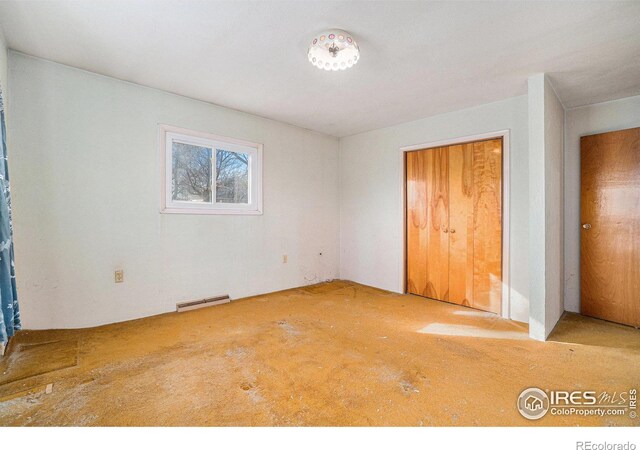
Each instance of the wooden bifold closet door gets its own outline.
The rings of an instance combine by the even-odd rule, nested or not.
[[[409,152],[406,155],[406,208],[407,292],[414,294],[497,313],[501,311],[502,268],[502,139],[489,140]]]

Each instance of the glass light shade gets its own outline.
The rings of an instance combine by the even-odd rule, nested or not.
[[[351,35],[343,30],[333,29],[321,33],[312,39],[308,52],[308,59],[316,67],[329,71],[335,71],[348,69],[357,63],[360,57],[359,47]]]

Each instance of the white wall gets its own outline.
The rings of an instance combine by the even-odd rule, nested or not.
[[[640,96],[564,111],[546,76],[533,76],[528,95],[352,136],[337,139],[235,111],[9,52],[11,119],[8,124],[19,290],[24,325],[28,328],[79,327],[119,321],[173,310],[176,302],[228,293],[234,298],[297,286],[338,276],[396,292],[401,291],[402,256],[400,147],[505,129],[511,130],[510,242],[511,318],[531,323],[533,337],[545,338],[564,309],[579,312],[579,137],[584,135],[640,126]],[[265,215],[257,217],[159,215],[159,175],[158,122],[264,143]],[[0,82],[7,86],[6,48],[0,34]],[[113,284],[113,270],[125,269],[125,284]],[[284,254],[289,254],[289,264],[281,263]]]
[[[338,139],[239,112],[10,52],[11,118],[9,131],[16,248],[16,268],[23,323],[26,328],[81,327],[120,321],[174,310],[176,302],[228,293],[233,298],[278,290],[338,277]],[[264,144],[264,215],[256,216],[168,215],[159,214],[160,184],[158,122],[243,139]],[[123,268],[125,283],[114,284],[114,269]],[[282,264],[282,254],[289,254],[289,264]]]
[[[565,301],[565,310],[579,312],[580,308],[580,199],[580,137],[587,135],[631,128],[640,127],[640,95],[623,99],[566,110],[565,137],[565,172],[564,227]]]
[[[530,335],[537,339],[545,339],[545,297],[546,293],[545,272],[545,262],[546,246],[542,245],[545,241],[545,183],[544,130],[545,126],[544,115],[545,110],[544,93],[545,89],[544,75],[528,78],[528,98],[529,146],[532,150],[529,155],[529,169],[534,175],[529,178],[530,192],[529,204],[530,212],[530,280],[531,284],[530,295],[531,302],[530,309]]]
[[[510,239],[511,317],[516,320],[528,322],[529,271],[529,213],[527,96],[522,96],[352,136],[340,140],[340,274],[341,278],[401,293],[402,265],[402,216],[400,147],[507,129],[511,131]]]
[[[564,109],[551,84],[543,73],[529,77],[528,84],[529,126],[530,240],[530,278],[531,282],[530,301],[530,337],[544,341],[556,324],[564,310],[563,295],[563,253],[562,249],[563,185],[563,150],[564,128]]]

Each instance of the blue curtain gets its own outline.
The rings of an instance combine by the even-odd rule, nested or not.
[[[14,252],[11,216],[11,205],[9,181],[6,140],[5,113],[1,86],[0,88],[0,178],[0,307],[1,311],[0,318],[0,342],[5,343],[20,327],[20,318],[17,295],[14,266]]]

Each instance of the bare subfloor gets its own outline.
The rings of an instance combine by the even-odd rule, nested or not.
[[[12,341],[0,377],[0,425],[410,425],[640,425],[640,420],[628,417],[546,416],[535,423],[522,418],[516,408],[517,397],[524,388],[606,391],[610,394],[640,387],[640,330],[567,314],[546,344],[527,339],[527,326],[473,310],[413,296],[394,294],[348,282],[338,281],[256,297],[181,314],[174,313],[90,329],[21,332]],[[45,393],[46,384],[54,383],[50,394]]]

